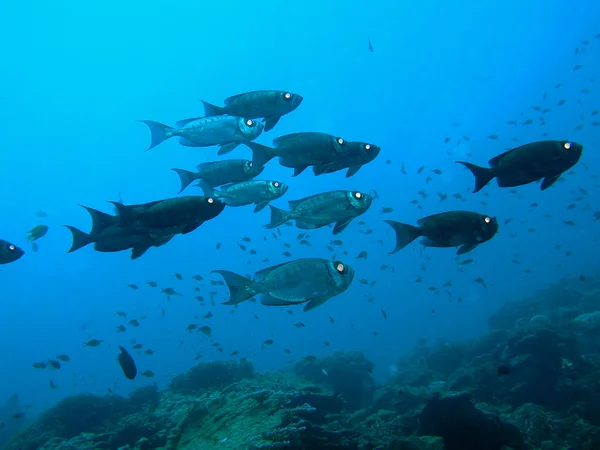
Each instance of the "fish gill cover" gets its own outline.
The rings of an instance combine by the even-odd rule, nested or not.
[[[600,3],[505,0],[499,4],[404,2],[245,2],[95,3],[7,2],[0,19],[3,55],[0,59],[0,89],[2,221],[0,255],[3,361],[0,389],[0,445],[5,449],[341,449],[554,450],[600,448],[600,268],[598,263],[600,88]]]

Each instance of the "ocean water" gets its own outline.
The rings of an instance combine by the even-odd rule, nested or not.
[[[278,370],[306,355],[325,356],[336,350],[360,350],[375,364],[375,380],[384,381],[400,357],[410,352],[421,338],[430,342],[464,340],[487,331],[487,318],[505,302],[530,295],[562,277],[585,275],[598,269],[597,221],[600,128],[591,112],[600,109],[600,5],[593,2],[506,1],[494,5],[469,1],[347,2],[256,3],[239,1],[154,3],[106,1],[92,4],[67,0],[59,2],[6,3],[0,21],[0,38],[4,45],[0,66],[0,120],[2,131],[0,178],[3,217],[0,237],[21,246],[27,252],[19,261],[0,267],[0,293],[2,362],[0,400],[18,394],[29,421],[61,399],[79,393],[126,393],[145,385],[167,386],[171,377],[200,362],[245,357],[260,371]],[[128,252],[98,254],[90,246],[67,255],[72,240],[65,223],[89,231],[90,218],[78,203],[111,213],[110,199],[135,204],[176,196],[180,184],[172,168],[192,169],[199,163],[218,159],[216,148],[185,148],[172,139],[147,152],[150,132],[136,120],[148,119],[167,123],[204,114],[199,98],[221,106],[227,96],[258,89],[283,89],[303,95],[304,103],[256,141],[269,146],[275,137],[294,132],[320,131],[382,146],[379,157],[348,179],[342,171],[317,177],[309,170],[292,179],[292,171],[270,161],[260,178],[284,181],[290,189],[275,205],[333,189],[355,189],[379,194],[368,212],[336,237],[345,243],[334,254],[357,271],[349,290],[310,312],[246,302],[235,308],[221,304],[229,297],[226,288],[210,284],[212,270],[223,269],[245,274],[298,257],[330,258],[331,228],[310,231],[312,247],[300,246],[296,237],[302,230],[282,225],[278,240],[263,226],[269,222],[268,208],[255,214],[252,207],[227,208],[219,217],[132,262]],[[580,163],[552,188],[542,192],[537,184],[502,190],[494,182],[473,195],[473,176],[455,161],[464,159],[480,165],[509,148],[540,139],[570,140],[585,146]],[[424,249],[416,242],[392,256],[394,233],[382,220],[390,219],[413,224],[421,217],[452,209],[469,209],[499,218],[499,234],[469,254],[474,263],[458,266],[454,249]],[[156,377],[125,380],[117,363],[118,344],[131,348],[131,339],[154,351],[152,356],[132,351],[140,371],[152,370]],[[41,223],[50,227],[35,253],[25,238],[26,231]],[[51,360],[61,353],[71,357],[59,370],[35,370],[31,363]],[[170,298],[145,284],[151,280],[185,295]],[[185,330],[191,324],[211,326],[213,338]],[[242,145],[226,157],[251,158],[251,152]],[[242,237],[250,237],[254,256],[238,247]],[[204,277],[201,293],[194,293],[196,273]],[[83,347],[90,338],[104,341],[98,348]],[[543,126],[535,106],[548,109]],[[131,318],[141,321],[137,329],[126,324]],[[189,187],[185,194],[201,194],[200,189]],[[368,252],[367,260],[355,258],[362,250]],[[125,334],[115,331],[120,324],[128,326]],[[198,294],[207,298],[204,305],[193,298]],[[127,321],[115,314],[126,311]]]

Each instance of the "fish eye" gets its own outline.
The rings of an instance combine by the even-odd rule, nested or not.
[[[276,188],[277,188],[281,185],[280,184],[278,181],[274,181],[273,183],[272,181],[272,185]]]
[[[344,139],[340,138],[337,139],[338,144],[343,145],[344,143]]]
[[[10,251],[14,251],[16,249],[15,245],[11,244],[10,245],[9,243],[8,248]]]
[[[371,149],[371,145],[369,144],[365,144],[364,148],[366,149],[364,150],[368,150],[367,151]]]
[[[345,265],[343,263],[339,262],[336,265],[336,270],[340,273],[344,273],[345,271]]]
[[[292,96],[291,93],[287,92],[284,94],[284,98],[287,100],[291,99]]]
[[[246,121],[246,125],[248,126],[252,126],[254,125],[254,121],[250,119],[247,119]]]
[[[359,192],[355,192],[354,195],[357,199],[360,199],[362,196],[363,195]]]
[[[214,199],[210,197],[208,199],[207,197],[207,202],[210,204],[214,203]]]
[[[253,163],[252,162],[248,162],[248,165],[251,169],[253,167]]]
[[[490,223],[491,222],[491,218],[489,217],[485,217],[484,220],[486,223]]]
[[[572,143],[570,142],[565,142],[563,145],[564,149],[568,150],[572,147]]]

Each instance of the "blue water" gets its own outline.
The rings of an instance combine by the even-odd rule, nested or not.
[[[561,277],[595,272],[599,247],[593,212],[598,210],[599,127],[592,126],[591,111],[600,108],[599,74],[600,64],[600,2],[505,1],[491,6],[474,2],[372,2],[174,2],[7,2],[0,18],[0,40],[4,43],[0,67],[2,237],[28,250],[22,260],[0,267],[0,290],[2,362],[0,400],[17,392],[30,418],[66,396],[81,392],[126,394],[134,388],[157,382],[163,388],[172,376],[192,366],[200,353],[203,361],[226,359],[236,349],[261,371],[280,368],[308,354],[323,356],[337,349],[362,350],[376,365],[376,378],[383,381],[399,357],[411,351],[418,340],[457,340],[479,335],[487,329],[487,317],[505,301],[530,295]],[[111,212],[110,200],[140,203],[176,196],[180,182],[170,168],[192,169],[200,162],[216,159],[216,149],[184,148],[172,139],[145,153],[150,139],[147,127],[134,121],[145,118],[167,123],[204,113],[198,98],[220,105],[225,97],[256,89],[283,89],[302,94],[304,103],[256,141],[269,146],[275,137],[292,132],[321,131],[382,146],[380,157],[347,180],[342,172],[316,177],[309,171],[290,179],[291,171],[271,161],[260,178],[282,180],[291,188],[275,205],[332,189],[376,190],[380,196],[368,212],[339,235],[349,255],[336,255],[356,268],[356,280],[347,292],[306,314],[301,307],[271,308],[248,302],[236,309],[219,304],[229,295],[224,287],[209,285],[214,268],[250,273],[285,260],[283,242],[290,242],[293,257],[332,257],[326,247],[333,236],[328,227],[311,233],[312,247],[299,247],[296,228],[282,227],[283,236],[275,241],[263,227],[269,220],[268,209],[254,215],[252,207],[227,209],[215,220],[131,262],[129,252],[101,254],[89,247],[67,255],[72,239],[64,223],[89,231],[90,218],[78,203]],[[545,131],[550,139],[573,140],[585,145],[582,159],[565,181],[542,193],[537,185],[519,187],[517,196],[492,184],[472,195],[473,177],[454,161],[463,158],[481,165],[510,146],[542,139]],[[419,217],[451,209],[469,209],[499,217],[500,233],[472,253],[473,265],[457,266],[453,249],[421,249],[417,242],[393,256],[394,235],[383,219],[414,223]],[[116,361],[118,343],[130,348],[132,338],[155,352],[151,356],[133,352],[140,371],[153,370],[157,377],[125,380]],[[51,226],[37,253],[31,251],[24,232],[41,222]],[[60,371],[34,370],[31,365],[65,353],[72,358]],[[126,311],[129,319],[147,316],[140,326],[118,334],[115,327],[125,322],[115,312]],[[204,334],[184,330],[188,324],[210,325],[222,354]],[[205,307],[195,300],[193,274],[205,276]],[[164,294],[145,285],[150,279],[186,295],[168,300]],[[534,105],[552,108],[545,127],[539,126]],[[242,252],[238,245],[242,236],[250,237],[257,256]],[[429,194],[420,208],[410,203],[421,189]],[[105,340],[97,349],[82,347],[91,338]],[[250,158],[250,151],[242,146],[230,156]],[[354,259],[361,250],[368,251],[368,260]],[[390,215],[379,212],[385,205],[395,209]],[[42,220],[35,215],[40,209],[50,215]],[[128,282],[141,286],[136,292],[126,287]],[[372,286],[359,283],[359,278],[377,282]],[[207,299],[217,290],[214,307]],[[261,351],[265,339],[276,341]],[[473,280],[483,277],[487,288]],[[450,194],[443,202],[437,192]],[[211,310],[213,319],[200,318]],[[520,125],[531,117],[534,125]],[[301,320],[306,328],[292,327]],[[368,51],[369,36],[375,52]]]

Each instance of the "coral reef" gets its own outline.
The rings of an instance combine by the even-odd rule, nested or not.
[[[472,341],[418,346],[413,353],[398,361],[399,370],[381,386],[376,386],[372,376],[373,364],[360,352],[335,352],[325,358],[305,357],[289,372],[256,373],[249,360],[201,363],[173,379],[169,388],[160,393],[154,386],[136,391],[128,397],[80,395],[62,400],[4,446],[6,450],[138,450],[246,449],[251,450],[284,449],[313,450],[595,450],[600,449],[600,290],[592,283],[587,291],[573,279],[530,299],[505,304],[490,320],[492,331]]]

